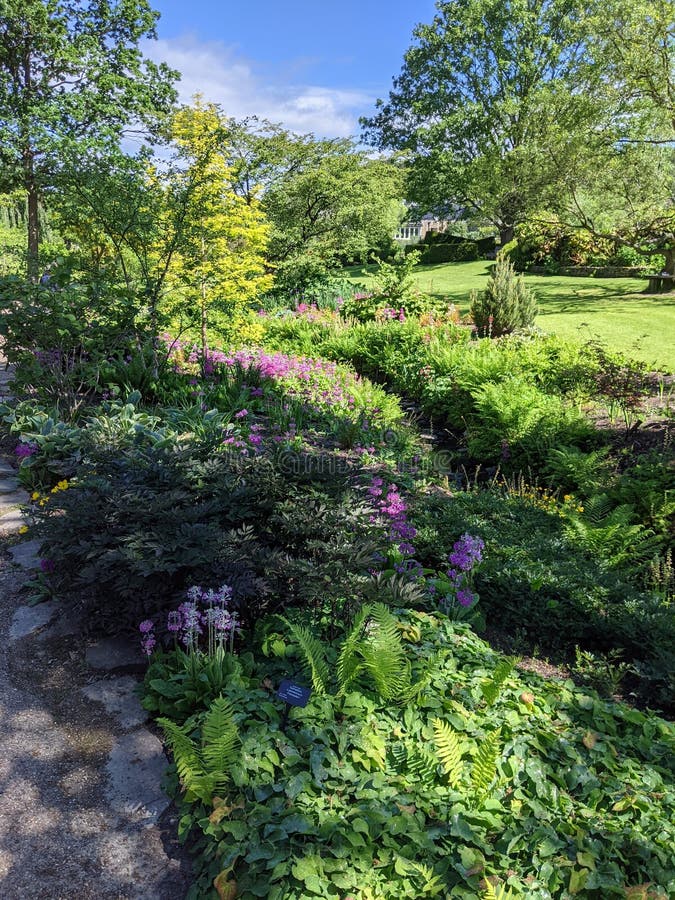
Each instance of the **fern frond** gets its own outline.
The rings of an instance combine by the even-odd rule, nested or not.
[[[486,880],[486,886],[484,890],[482,900],[513,900],[513,896],[510,890],[509,890],[502,884],[497,891],[489,880]]]
[[[448,781],[451,786],[456,786],[459,782],[462,772],[462,747],[457,734],[447,723],[436,717],[432,722],[434,733],[435,747],[444,772],[448,777]]]
[[[340,694],[345,693],[353,682],[363,667],[359,652],[359,648],[363,638],[364,625],[371,613],[371,605],[364,605],[356,616],[351,630],[343,642],[337,661],[337,675]]]
[[[371,605],[368,629],[364,639],[365,645],[362,651],[362,658],[379,694],[385,699],[399,697],[410,684],[410,666],[405,653],[397,620],[385,605],[380,603]]]
[[[186,792],[191,792],[208,802],[211,792],[204,783],[204,779],[208,777],[197,749],[193,740],[187,733],[185,726],[179,726],[167,718],[161,718],[156,721],[164,732],[165,738],[172,752],[177,771],[181,782]]]
[[[484,796],[487,792],[495,778],[497,770],[497,761],[500,751],[499,742],[501,734],[501,729],[497,729],[486,736],[481,744],[473,761],[471,776],[472,785],[476,794],[480,797]]]
[[[437,764],[437,760],[430,752],[423,748],[416,746],[407,746],[407,764],[408,772],[417,777],[425,784],[433,784],[436,778]]]
[[[493,704],[500,695],[502,686],[513,670],[518,661],[516,657],[506,657],[501,659],[495,668],[492,676],[490,680],[485,682],[481,685],[481,690],[484,699],[489,706]]]
[[[407,752],[405,746],[402,742],[399,742],[390,747],[391,754],[394,760],[394,768],[400,773],[405,772],[407,761]]]
[[[239,745],[239,737],[237,727],[233,720],[234,711],[230,702],[221,697],[213,701],[205,717],[202,727],[202,755],[204,767],[213,778],[215,786],[219,788],[224,787],[230,780],[230,769],[236,759]]]
[[[325,694],[328,680],[328,670],[324,645],[306,628],[291,622],[284,617],[277,617],[284,623],[299,646],[303,654],[305,668],[310,674],[314,691],[318,694]]]

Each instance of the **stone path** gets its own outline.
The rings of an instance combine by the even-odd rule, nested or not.
[[[39,565],[39,541],[15,543],[23,520],[19,507],[29,499],[20,486],[11,460],[0,456],[0,637],[5,651],[0,656],[0,897],[4,900],[181,900],[189,884],[189,863],[175,841],[176,817],[160,787],[167,763],[159,738],[149,729],[135,690],[143,662],[137,649],[105,640],[88,646],[78,632],[78,620],[53,601],[30,607],[21,591],[29,571]],[[0,366],[0,403],[8,391],[9,374]]]

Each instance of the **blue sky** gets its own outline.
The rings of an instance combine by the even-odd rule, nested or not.
[[[239,0],[235,4],[218,0],[151,0],[152,5],[161,15],[158,27],[158,41],[147,45],[146,52],[155,59],[164,60],[184,74],[179,89],[185,103],[198,90],[209,100],[220,103],[227,114],[239,118],[253,114],[277,121],[298,132],[311,132],[328,137],[358,135],[358,116],[373,113],[375,98],[387,96],[393,76],[399,73],[406,49],[410,46],[414,24],[433,20],[434,0],[340,0]]]

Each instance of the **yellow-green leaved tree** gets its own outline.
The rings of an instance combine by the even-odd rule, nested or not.
[[[204,104],[197,96],[192,106],[182,107],[173,119],[173,139],[184,162],[192,187],[190,198],[185,210],[184,230],[179,251],[172,262],[171,277],[179,286],[183,298],[198,314],[203,360],[208,346],[207,330],[215,311],[232,321],[242,316],[256,297],[271,286],[272,276],[266,271],[265,256],[269,230],[257,199],[247,202],[232,190],[232,171],[227,165],[224,154],[227,138],[227,121],[217,104]]]

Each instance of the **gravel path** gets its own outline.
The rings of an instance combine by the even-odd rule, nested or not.
[[[160,780],[167,763],[159,740],[144,724],[145,715],[134,692],[135,680],[117,664],[126,662],[114,645],[88,649],[77,631],[77,622],[54,603],[28,607],[22,590],[36,557],[28,551],[19,555],[21,567],[13,559],[21,521],[15,505],[20,498],[9,460],[0,456],[0,663],[0,898],[8,900],[183,900],[189,883],[189,864],[175,843],[175,814],[160,790]]]

